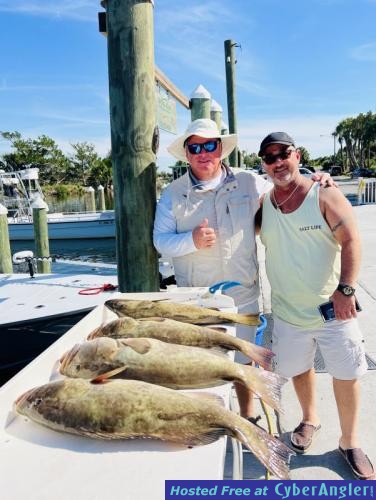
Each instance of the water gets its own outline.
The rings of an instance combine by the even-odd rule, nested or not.
[[[116,243],[114,238],[107,239],[68,240],[50,240],[50,255],[56,255],[62,258],[74,260],[81,260],[93,262],[100,262],[116,264]],[[11,250],[12,254],[19,251],[28,250],[32,250],[35,254],[35,249],[34,242],[30,241],[15,241],[11,243]]]

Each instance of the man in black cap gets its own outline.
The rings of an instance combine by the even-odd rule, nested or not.
[[[356,318],[355,286],[360,264],[360,241],[352,208],[340,190],[333,187],[323,187],[299,173],[300,152],[295,147],[295,141],[285,132],[275,132],[268,135],[261,143],[259,152],[266,172],[273,183],[273,189],[264,195],[262,202],[261,240],[266,248],[266,269],[271,288],[273,316],[274,320],[273,347],[276,356],[275,371],[286,377],[291,377],[302,411],[302,420],[291,434],[291,446],[299,453],[305,453],[310,447],[317,432],[321,427],[316,407],[314,359],[317,345],[319,345],[327,370],[333,377],[333,386],[341,429],[339,450],[358,479],[371,479],[374,474],[373,466],[360,447],[357,433],[359,409],[359,378],[367,369],[362,336]],[[320,305],[330,301],[335,313],[333,320],[325,322],[320,312]]]

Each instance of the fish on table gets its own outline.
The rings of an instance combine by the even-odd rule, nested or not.
[[[183,322],[197,324],[208,324],[225,323],[229,322],[242,324],[250,326],[256,326],[260,324],[259,315],[251,314],[241,314],[214,309],[201,307],[194,305],[161,300],[152,301],[148,300],[110,299],[105,302],[105,306],[119,316],[129,316],[135,319],[143,318],[158,317],[167,318]]]
[[[280,405],[281,387],[285,379],[275,373],[251,366],[236,363],[223,354],[218,354],[202,348],[168,343],[156,339],[146,338],[114,339],[107,337],[100,337],[76,345],[61,357],[60,371],[63,375],[88,379],[104,380],[113,377],[141,380],[175,389],[195,389],[215,386],[230,382],[238,382],[254,392],[273,408],[281,411]]]
[[[288,461],[294,452],[283,443],[265,431],[218,404],[217,397],[209,394],[199,393],[184,393],[152,384],[133,380],[112,380],[105,383],[95,384],[83,379],[65,379],[46,384],[27,391],[15,401],[14,408],[16,412],[54,430],[95,438],[110,439],[151,438],[172,442],[190,447],[208,444],[225,435],[232,437],[244,444],[272,474],[282,479],[288,479]]]
[[[257,345],[229,334],[224,327],[209,327],[192,324],[165,318],[149,318],[135,319],[126,316],[114,320],[93,330],[87,338],[89,340],[100,337],[123,338],[153,338],[170,343],[194,346],[206,348],[218,348],[226,350],[237,350],[267,370],[271,370],[271,361],[274,354],[271,350]]]

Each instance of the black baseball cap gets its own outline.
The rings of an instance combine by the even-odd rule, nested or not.
[[[264,153],[264,151],[269,145],[274,144],[280,144],[290,146],[294,146],[295,148],[295,144],[294,141],[291,136],[284,132],[273,132],[266,136],[261,143],[260,148],[258,155],[259,156],[261,157]]]

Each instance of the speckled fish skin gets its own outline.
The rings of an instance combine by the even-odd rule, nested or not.
[[[220,406],[212,395],[183,393],[151,384],[132,380],[112,380],[102,384],[94,384],[82,379],[63,379],[30,390],[18,398],[14,405],[16,411],[36,422],[52,429],[93,438],[112,439],[152,438],[190,446],[208,444],[224,434],[236,438],[255,454],[258,459],[276,476],[282,479],[288,479],[288,461],[293,452],[283,443],[238,415]]]
[[[225,328],[218,327],[214,328],[191,324],[164,318],[159,318],[141,319],[137,320],[129,317],[123,317],[114,320],[107,324],[97,328],[88,336],[88,340],[100,337],[123,338],[154,338],[165,342],[186,345],[208,348],[218,347],[228,350],[238,350],[255,362],[267,370],[271,370],[271,361],[274,353],[270,350],[247,341],[233,336],[227,333]]]
[[[231,322],[252,326],[256,326],[260,323],[258,315],[248,314],[239,314],[216,310],[183,303],[176,303],[169,301],[129,300],[123,299],[112,299],[106,301],[105,305],[111,310],[119,316],[129,316],[135,319],[143,318],[158,317],[173,319],[179,321],[196,324],[211,324]]]
[[[175,389],[193,389],[217,386],[229,382],[239,382],[257,394],[274,409],[281,410],[280,406],[281,386],[285,379],[274,373],[250,366],[236,363],[225,356],[216,354],[201,348],[167,343],[154,339],[113,339],[106,337],[102,337],[78,344],[61,358],[60,372],[66,376],[90,379],[110,377],[115,369],[115,378],[121,378],[141,380]]]

